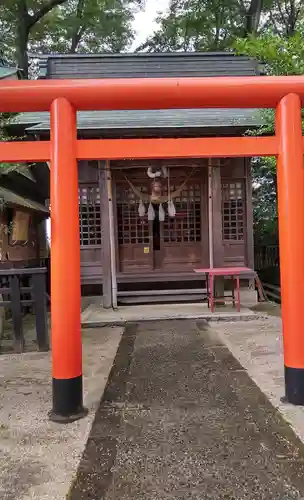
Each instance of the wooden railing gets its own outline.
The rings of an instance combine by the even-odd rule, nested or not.
[[[37,346],[39,351],[45,351],[49,349],[46,298],[46,275],[47,269],[43,267],[38,268],[18,269],[13,268],[9,269],[0,269],[0,294],[4,300],[0,303],[0,307],[8,308],[11,310],[14,340],[14,350],[19,353],[23,352],[25,347],[24,331],[23,326],[24,309],[27,307],[33,307],[35,313],[36,335]]]
[[[264,292],[267,298],[272,301],[279,303],[281,299],[280,296],[280,270],[279,247],[278,245],[273,245],[271,246],[264,246],[255,248],[255,269],[258,273],[261,280]]]
[[[273,302],[280,303],[281,301],[281,290],[279,286],[273,285],[266,282],[262,282],[263,289],[266,297],[267,297],[267,299]]]
[[[255,248],[255,269],[258,271],[262,271],[271,268],[279,268],[280,264],[279,253],[279,248],[277,244],[272,246],[264,246]]]

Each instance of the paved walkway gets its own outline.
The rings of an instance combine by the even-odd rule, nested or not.
[[[233,306],[217,307],[214,313],[211,313],[206,303],[159,304],[120,306],[115,312],[111,309],[103,309],[100,303],[100,297],[98,301],[87,306],[82,313],[82,325],[87,328],[111,325],[124,325],[129,322],[148,321],[157,321],[173,319],[198,319],[203,318],[209,321],[215,321],[222,320],[227,321],[250,320],[260,316],[260,313],[255,313],[243,306],[239,314]]]
[[[76,480],[67,497],[71,500],[165,500],[169,499],[218,500],[299,500],[304,498],[304,447],[287,424],[262,393],[212,329],[202,321],[177,321],[143,323],[128,326],[123,336],[103,399],[95,418]]]

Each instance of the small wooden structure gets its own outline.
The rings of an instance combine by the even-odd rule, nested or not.
[[[88,285],[102,285],[104,307],[115,307],[117,301],[154,301],[163,298],[180,300],[202,297],[202,280],[192,272],[195,267],[224,266],[242,266],[253,267],[252,203],[250,158],[236,158],[206,159],[194,158],[169,158],[103,161],[85,160],[79,162],[79,205],[81,264],[81,278],[84,294]],[[259,71],[255,60],[230,54],[200,54],[149,54],[50,56],[42,59],[40,78],[131,78],[138,77],[253,76]],[[87,138],[135,138],[241,136],[248,128],[258,126],[257,114],[252,110],[173,109],[169,110],[83,112],[78,114],[78,128],[80,136]],[[48,113],[25,113],[17,118],[17,122],[25,127],[28,135],[48,139],[50,127]],[[248,280],[243,280],[244,286],[248,286]],[[153,197],[155,188],[160,191]]]
[[[47,243],[45,225],[45,219],[49,217],[49,210],[41,204],[23,197],[7,189],[0,187],[0,267],[32,267],[39,266],[41,260],[47,258]]]
[[[49,211],[46,201],[49,196],[49,189],[48,168],[44,165],[32,165],[30,169],[26,164],[8,165],[10,164],[0,165],[0,267],[18,267],[18,268],[39,266],[41,261],[47,257],[47,245],[45,219],[49,217]],[[21,75],[17,68],[10,65],[4,58],[0,58],[0,81],[8,81],[21,79]],[[22,129],[9,121],[7,121],[7,131],[12,133],[11,135],[23,135]]]

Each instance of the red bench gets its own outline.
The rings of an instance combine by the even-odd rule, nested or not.
[[[208,300],[208,305],[213,313],[214,311],[215,302],[222,302],[224,298],[226,301],[230,299],[239,313],[241,308],[240,293],[240,280],[241,276],[250,277],[254,279],[257,285],[260,300],[263,300],[263,293],[261,283],[256,272],[250,268],[242,267],[228,267],[226,268],[212,268],[194,269],[195,274],[196,273],[205,275],[206,279]],[[215,296],[214,289],[215,277],[217,276],[230,277],[233,282],[232,291],[232,296]]]

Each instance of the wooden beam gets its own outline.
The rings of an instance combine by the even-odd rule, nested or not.
[[[42,162],[49,161],[51,156],[50,141],[27,141],[29,142],[21,141],[12,141],[8,142],[0,142],[0,162]]]
[[[278,144],[275,137],[226,137],[224,138],[204,138],[154,139],[117,139],[77,140],[77,156],[79,160],[106,159],[110,160],[168,158],[199,158],[222,157],[243,157],[266,156],[278,156]],[[0,142],[0,162],[23,162],[32,161],[39,162],[50,160],[50,141],[36,141],[34,142]],[[303,151],[304,149],[304,137],[303,139]]]
[[[222,196],[221,173],[221,167],[212,162],[212,226],[213,254],[213,267],[223,267],[224,263],[224,251],[222,229]]]
[[[222,157],[242,157],[265,156],[276,156],[278,153],[278,144],[275,137],[223,137],[219,138],[188,138],[166,139],[108,139],[86,140],[78,140],[77,147],[77,153],[78,159],[93,159],[100,158],[112,160],[135,159],[172,158],[199,158]]]
[[[251,164],[249,160],[245,158],[245,171],[246,177],[245,182],[246,204],[246,247],[246,264],[249,269],[254,269],[254,245],[253,222],[253,210],[252,187],[252,183]]]
[[[181,158],[241,157],[278,156],[278,140],[274,137],[230,137],[159,139],[111,139],[77,140],[77,159],[82,160],[106,159],[113,160],[138,159],[169,158]],[[15,142],[0,142],[0,162],[48,162],[50,158],[50,141],[25,142],[17,141]],[[304,153],[304,136],[302,141]]]
[[[109,217],[109,231],[110,253],[111,274],[112,292],[112,305],[113,309],[117,309],[117,282],[116,263],[117,247],[115,235],[115,222],[113,197],[113,193],[112,174],[110,168],[110,161],[106,161],[106,167],[108,188],[107,191],[108,191]]]
[[[208,173],[206,168],[202,168],[201,171],[201,208],[200,212],[201,216],[201,243],[202,267],[209,267],[209,215],[208,206],[209,208],[208,177]]]
[[[211,184],[212,188],[212,217],[211,222],[213,254],[212,267],[224,267],[224,254],[222,212],[222,191],[221,168],[218,161],[211,160],[212,172]],[[214,283],[215,291],[215,296],[222,297],[224,296],[224,278],[217,276]],[[210,242],[209,244],[211,248]]]
[[[294,93],[300,96],[303,106],[304,100],[304,76],[238,76],[236,77],[225,77],[161,78],[145,78],[87,79],[12,81],[5,80],[0,83],[0,112],[48,111],[53,101],[58,98],[63,97],[67,99],[76,110],[130,110],[198,108],[275,108],[280,100],[289,93]]]
[[[208,161],[208,222],[208,233],[209,255],[209,267],[212,268],[214,267],[214,254],[213,231],[213,170],[212,161],[211,157]]]
[[[100,199],[101,221],[102,243],[102,258],[103,280],[103,308],[112,308],[112,284],[111,261],[110,223],[109,203],[108,180],[108,174],[106,166],[106,161],[99,161],[99,179]]]

